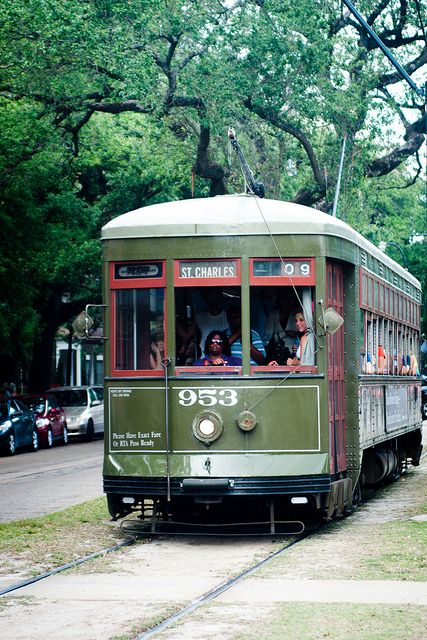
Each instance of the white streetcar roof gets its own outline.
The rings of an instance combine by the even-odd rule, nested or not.
[[[167,202],[148,206],[128,212],[113,219],[102,228],[102,240],[141,238],[264,235],[328,235],[348,240],[374,256],[419,288],[420,284],[410,273],[382,252],[374,245],[342,220],[310,207],[289,202],[269,199],[260,199],[247,193]]]

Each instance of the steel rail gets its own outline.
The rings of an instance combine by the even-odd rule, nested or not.
[[[136,542],[136,537],[118,544],[75,560],[71,562],[46,572],[8,586],[0,591],[0,596],[2,596],[19,589],[69,569],[73,568],[98,557],[118,550],[126,546],[130,546]]]
[[[177,621],[193,612],[198,608],[208,602],[216,598],[242,581],[256,572],[266,564],[278,557],[300,542],[314,533],[313,531],[305,533],[282,548],[262,560],[233,578],[230,579],[195,599],[190,604],[164,620],[153,628],[135,637],[135,640],[146,640],[151,637],[167,628]]]

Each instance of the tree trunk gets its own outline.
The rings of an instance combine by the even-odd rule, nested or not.
[[[48,303],[42,306],[45,308],[38,310],[40,314],[40,333],[34,344],[29,377],[29,391],[34,392],[43,392],[51,386],[52,378],[52,359],[56,332],[59,325],[59,321],[58,306],[55,302],[56,294],[50,294]]]

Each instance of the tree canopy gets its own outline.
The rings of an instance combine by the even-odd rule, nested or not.
[[[122,212],[156,201],[242,190],[241,173],[229,153],[226,131],[234,125],[254,171],[266,185],[268,197],[290,200],[331,211],[342,145],[347,140],[339,214],[377,242],[381,234],[405,244],[411,257],[418,249],[408,241],[415,234],[425,233],[425,195],[420,156],[425,137],[424,100],[403,82],[375,43],[338,0],[173,0],[3,0],[0,7],[1,40],[0,93],[0,162],[2,197],[0,215],[6,242],[1,243],[1,280],[0,353],[4,354],[2,376],[18,361],[25,367],[30,360],[45,371],[39,375],[39,386],[47,382],[49,358],[45,351],[58,325],[79,311],[83,302],[100,300],[100,252],[98,240],[101,225]],[[356,7],[419,86],[425,81],[427,65],[426,10],[418,0],[361,0]],[[64,291],[70,294],[70,304],[61,302]],[[422,259],[415,275],[426,273]],[[404,220],[394,212],[407,210]]]

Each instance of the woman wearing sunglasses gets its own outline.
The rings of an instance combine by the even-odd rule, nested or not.
[[[230,344],[224,331],[213,331],[209,333],[205,341],[204,350],[205,355],[197,360],[192,364],[195,366],[241,366],[241,358],[230,355]]]

